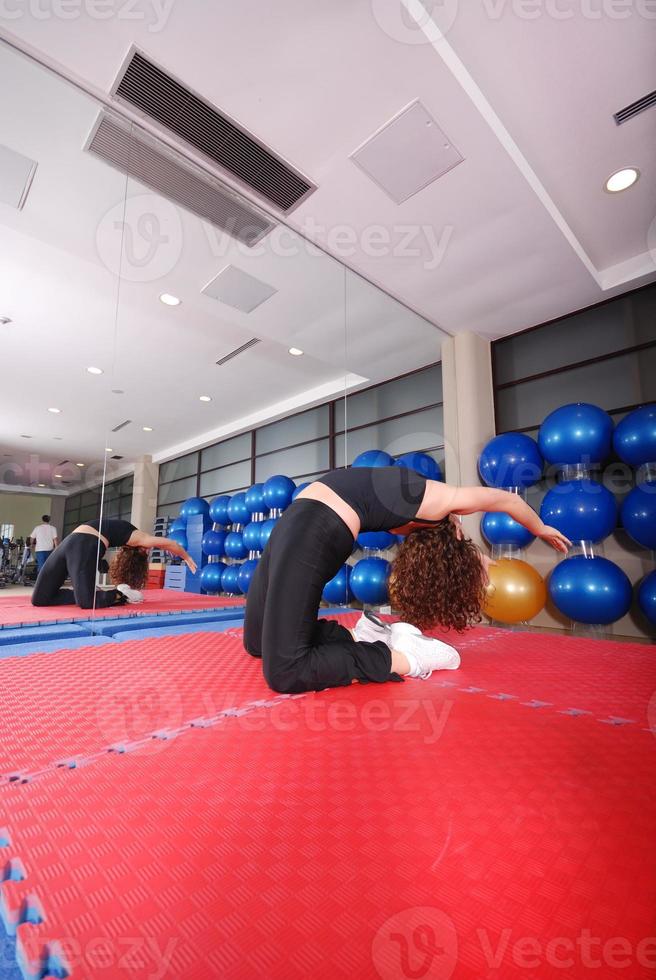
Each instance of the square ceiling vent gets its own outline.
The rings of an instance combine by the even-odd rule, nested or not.
[[[402,203],[461,163],[464,158],[421,102],[417,100],[402,111],[351,154],[351,159],[397,204]]]
[[[28,195],[37,166],[36,162],[5,146],[0,143],[0,202],[20,210],[24,205]]]
[[[220,273],[204,286],[201,292],[233,308],[245,313],[250,313],[276,293],[277,289],[238,268],[232,265],[228,265]]]

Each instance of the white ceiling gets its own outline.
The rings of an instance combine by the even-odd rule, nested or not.
[[[237,121],[317,183],[318,189],[290,216],[291,226],[449,333],[471,330],[496,338],[582,307],[656,278],[648,240],[654,212],[656,109],[616,128],[611,114],[654,88],[655,22],[617,2],[520,4],[518,0],[433,4],[430,18],[418,0],[332,0],[331,5],[282,0],[278,4],[143,1],[115,5],[110,19],[93,18],[93,4],[69,5],[70,17],[33,16],[24,5],[2,33],[106,99],[132,44]],[[1,334],[10,363],[33,363],[29,399],[21,370],[1,389],[3,445],[22,450],[20,433],[33,434],[35,452],[94,462],[106,442],[104,430],[129,417],[134,423],[108,443],[129,458],[147,451],[159,456],[325,396],[343,386],[345,372],[376,381],[437,359],[441,333],[287,232],[273,234],[255,256],[132,183],[125,220],[135,231],[144,213],[155,213],[170,238],[141,282],[140,265],[124,264],[116,334],[116,277],[124,178],[80,151],[99,111],[91,99],[4,49],[0,63],[2,89],[14,94],[0,106],[1,141],[40,162],[26,208],[20,213],[0,205],[2,277],[0,305],[16,322]],[[419,97],[465,158],[463,163],[401,205],[394,204],[348,157],[396,113]],[[198,292],[229,260],[275,286],[279,293],[249,316],[224,307]],[[631,191],[612,197],[601,190],[609,173],[629,163],[642,169],[641,179]],[[266,341],[226,368],[215,367],[216,358],[255,335]],[[163,288],[184,298],[182,307],[167,310],[156,301]],[[391,242],[386,254],[366,244],[381,226]],[[85,375],[84,367],[95,362],[107,370],[100,379]],[[308,354],[295,360],[285,353],[292,343]],[[57,418],[45,412],[51,402],[64,410]],[[66,454],[51,440],[64,432]],[[215,399],[207,406],[197,400],[206,391]]]

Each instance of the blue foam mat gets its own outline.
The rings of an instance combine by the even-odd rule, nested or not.
[[[232,607],[223,609],[216,609],[205,612],[189,613],[173,613],[166,617],[156,616],[144,616],[97,620],[86,625],[96,635],[115,635],[121,632],[141,631],[146,629],[173,626],[192,625],[238,619],[243,619],[244,607]]]
[[[27,642],[0,646],[0,660],[16,657],[24,657],[39,653],[53,653],[64,650],[69,650],[94,646],[99,646],[116,642],[112,637],[104,636],[93,636],[87,633],[81,636],[56,640]]]
[[[11,629],[0,630],[0,647],[17,643],[78,637],[82,635],[89,636],[88,627],[75,624],[53,624],[51,625],[26,627]]]
[[[118,633],[113,639],[118,642],[131,642],[146,639],[180,635],[186,635],[204,633],[220,633],[232,628],[240,628],[243,624],[243,618],[201,624],[179,625],[141,630],[137,633],[131,631]]]

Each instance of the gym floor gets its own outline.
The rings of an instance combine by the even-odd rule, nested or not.
[[[297,696],[273,695],[241,643],[243,608],[229,601],[153,591],[137,614],[40,620],[25,597],[0,601],[0,684],[3,689],[0,782],[3,863],[4,980],[22,977],[124,978],[373,977],[488,978],[587,976],[654,976],[656,875],[650,854],[656,810],[656,664],[649,646],[483,628],[450,638],[463,657],[460,671],[402,684],[360,685]],[[358,613],[339,615],[350,626]]]

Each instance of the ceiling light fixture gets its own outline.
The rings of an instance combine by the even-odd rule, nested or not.
[[[300,349],[295,347],[291,347],[288,351],[289,354],[296,357],[303,356],[304,352],[304,351]]]
[[[211,396],[206,395],[202,395],[198,397],[201,402],[211,402],[212,400]]]
[[[11,323],[12,322],[11,318],[5,315],[0,315],[0,325],[7,325]]]
[[[46,485],[41,483],[40,483],[36,485],[40,488],[45,488]]]
[[[152,432],[154,428],[147,426],[142,427],[142,428],[144,432]]]
[[[47,411],[53,414],[59,414],[61,413],[61,409],[54,407],[49,407]]]
[[[607,179],[604,189],[610,193],[617,193],[626,190],[635,184],[640,176],[640,171],[634,167],[629,167],[620,169],[614,173]]]
[[[102,369],[92,366],[87,367],[87,372],[93,375],[101,375],[104,373]]]
[[[106,449],[105,447],[105,452],[108,453],[112,453],[113,451],[113,449],[108,447]]]
[[[82,462],[77,462],[76,465],[78,467],[83,467],[86,465]]]
[[[61,479],[63,475],[55,473],[57,474],[54,474],[54,478]]]
[[[174,295],[167,293],[162,293],[159,298],[162,303],[168,306],[177,306],[181,304],[181,300]]]

